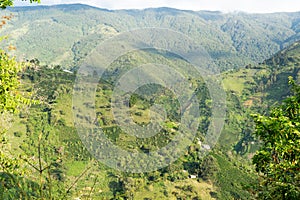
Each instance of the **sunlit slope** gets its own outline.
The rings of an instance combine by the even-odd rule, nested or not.
[[[191,11],[185,11],[168,8],[163,8],[139,10],[123,10],[111,11],[78,4],[72,5],[64,5],[44,7],[11,8],[4,13],[12,13],[15,18],[0,32],[10,36],[9,44],[15,45],[17,48],[16,54],[22,58],[38,58],[42,63],[49,64],[60,64],[67,68],[71,68],[80,64],[82,59],[98,44],[102,41],[119,33],[130,30],[148,27],[166,28],[183,33],[190,37],[196,42],[201,43],[222,70],[238,68],[249,63],[261,62],[275,53],[285,46],[294,41],[299,35],[299,23],[300,13],[294,13],[258,14],[234,13],[227,13],[204,11],[195,12]]]

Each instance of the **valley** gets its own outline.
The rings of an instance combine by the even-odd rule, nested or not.
[[[291,86],[287,85],[290,76],[299,84],[300,78],[300,52],[299,33],[300,13],[249,14],[245,13],[226,13],[206,11],[197,12],[164,8],[137,10],[106,10],[79,4],[66,5],[12,8],[2,11],[7,15],[12,13],[13,17],[0,31],[0,35],[8,35],[8,38],[0,43],[3,49],[8,51],[8,46],[13,45],[17,49],[8,53],[20,59],[27,59],[29,64],[20,74],[21,86],[18,93],[28,94],[40,103],[25,107],[12,116],[13,122],[5,134],[6,142],[0,144],[2,151],[17,163],[12,174],[8,171],[0,170],[0,199],[134,199],[138,200],[171,199],[257,199],[252,186],[258,183],[258,177],[251,159],[261,145],[260,139],[254,136],[255,125],[252,114],[268,114],[270,109],[291,95]],[[200,75],[187,60],[170,52],[154,49],[139,49],[120,56],[98,77],[97,71],[85,77],[87,82],[99,78],[95,91],[89,93],[84,85],[75,86],[79,78],[79,71],[88,57],[99,44],[124,32],[140,28],[148,28],[153,26],[172,30],[184,34],[204,47],[220,71],[219,77],[226,95],[226,115],[222,131],[215,146],[208,146],[205,141],[212,117],[213,100],[205,78]],[[172,141],[178,139],[182,130],[191,127],[181,120],[183,113],[180,101],[171,89],[155,84],[147,84],[128,94],[127,102],[117,102],[120,109],[116,111],[112,102],[121,77],[146,63],[166,65],[178,72],[189,82],[189,88],[193,93],[199,110],[196,115],[188,105],[185,121],[199,123],[192,136],[191,143],[173,163],[156,170],[134,173],[135,165],[145,166],[152,170],[153,165],[159,165],[173,154],[167,151],[161,153],[156,162],[152,163],[145,159],[136,160],[134,156],[119,155],[116,168],[110,168],[94,155],[109,155],[113,158],[113,150],[105,152],[102,147],[108,144],[116,146],[132,155],[139,154],[150,154],[161,149]],[[160,130],[154,137],[139,138],[127,133],[120,125],[134,123],[140,127],[131,132],[148,135],[144,128],[149,125],[151,130]],[[73,95],[78,91],[84,91],[88,94],[94,94],[94,101],[75,103],[81,99]],[[79,134],[78,121],[82,123],[86,132]],[[93,130],[100,127],[103,131],[101,135],[94,134]],[[127,107],[129,118],[123,118],[122,113]],[[174,88],[183,87],[179,82],[175,82]],[[88,114],[90,110],[94,111],[95,119]],[[158,75],[149,73],[149,79]],[[153,120],[161,123],[153,125]],[[109,141],[103,140],[102,135]],[[116,169],[127,169],[122,171]]]

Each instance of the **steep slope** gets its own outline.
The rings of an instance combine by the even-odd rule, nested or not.
[[[123,196],[132,196],[137,199],[146,198],[172,199],[201,197],[205,199],[249,199],[254,198],[247,189],[251,183],[255,181],[254,170],[251,165],[251,157],[260,144],[252,135],[253,125],[250,114],[260,112],[266,112],[273,103],[279,103],[284,96],[288,95],[287,76],[292,75],[295,79],[299,79],[299,69],[300,43],[295,43],[259,65],[248,65],[242,69],[223,73],[224,86],[227,92],[227,115],[226,124],[218,143],[210,155],[202,159],[197,156],[200,148],[197,141],[192,145],[185,155],[171,165],[158,171],[140,174],[121,173],[107,167],[100,163],[95,164],[94,168],[80,179],[77,186],[71,191],[70,196],[75,197],[83,197],[89,194],[93,181],[87,177],[101,177],[97,181],[93,194],[94,199],[116,198]],[[73,117],[77,117],[83,120],[90,120],[82,111],[92,105],[88,102],[81,108],[73,108],[79,111],[77,116],[72,116],[72,93],[75,74],[64,72],[59,66],[52,69],[48,67],[40,67],[32,62],[33,67],[24,73],[23,80],[28,91],[38,91],[39,96],[45,98],[45,104],[21,112],[9,134],[9,140],[12,144],[12,151],[16,153],[22,152],[31,155],[35,155],[36,151],[28,145],[37,137],[35,131],[39,126],[40,115],[46,116],[46,123],[49,128],[52,139],[50,144],[57,148],[64,148],[64,153],[62,157],[64,161],[56,176],[65,178],[63,183],[68,185],[88,167],[90,162],[94,162],[93,157],[82,144],[75,127]],[[177,123],[166,123],[164,127],[164,137],[154,137],[145,141],[128,136],[116,127],[109,113],[110,108],[109,101],[113,85],[110,81],[115,80],[118,76],[113,68],[107,73],[107,80],[100,81],[97,91],[96,110],[99,115],[97,120],[105,132],[108,138],[116,144],[127,150],[136,150],[146,152],[151,151],[167,142],[176,131]],[[138,64],[142,59],[157,60],[168,63],[172,66],[178,65],[183,66],[183,61],[176,57],[165,56],[162,52],[134,52],[119,59],[128,62]],[[143,124],[148,122],[147,111],[151,102],[147,98],[136,95],[131,100],[132,116],[136,123]],[[164,102],[170,94],[166,91],[152,87],[157,94],[156,101]],[[203,126],[199,128],[199,138],[204,137],[201,133],[205,131],[207,119],[203,119]],[[206,102],[205,91],[205,87],[201,87],[200,101]],[[187,176],[198,174],[198,179],[190,180]],[[191,82],[202,85],[201,80],[192,79]],[[167,112],[171,113],[175,111],[171,107]],[[121,68],[118,73],[123,73]]]
[[[86,54],[101,41],[120,32],[141,28],[149,27],[168,28],[186,34],[197,42],[200,42],[215,60],[222,70],[227,69],[233,69],[251,63],[260,62],[272,55],[283,47],[294,41],[298,36],[299,31],[300,13],[251,14],[241,13],[232,13],[226,14],[218,12],[200,11],[198,12],[178,10],[169,8],[163,8],[139,10],[120,10],[114,11],[96,8],[84,5],[76,4],[72,5],[63,5],[44,7],[37,7],[15,8],[10,9],[5,13],[11,13],[15,16],[13,20],[0,34],[10,34],[10,43],[18,47],[17,54],[22,57],[29,58],[37,58],[47,64],[61,64],[69,68],[78,65],[80,59],[84,58]]]
[[[213,154],[217,159],[222,169],[220,171],[217,177],[216,184],[220,189],[221,199],[229,199],[233,197],[236,199],[247,199],[242,192],[238,192],[239,187],[246,189],[249,185],[243,183],[254,181],[250,178],[254,173],[253,168],[250,167],[253,154],[259,147],[260,141],[252,135],[255,128],[253,122],[251,115],[257,113],[267,114],[272,106],[280,104],[290,93],[290,88],[288,84],[288,77],[292,76],[299,84],[300,80],[300,43],[296,42],[275,54],[271,57],[260,64],[256,65],[248,65],[241,69],[230,71],[223,73],[223,83],[227,93],[227,115],[226,124],[219,139],[219,148],[217,147],[214,152],[218,152],[217,154]],[[235,157],[235,153],[240,156]],[[236,177],[240,175],[242,170],[241,177]],[[247,177],[244,173],[251,176]],[[244,178],[248,180],[243,181]]]
[[[248,114],[255,113],[267,113],[270,107],[279,103],[290,94],[290,89],[288,85],[288,77],[291,76],[299,83],[300,79],[300,42],[296,42],[275,54],[272,57],[257,65],[248,65],[243,69],[223,73],[223,82],[228,94],[228,123],[225,128],[224,132],[231,135],[227,137],[224,133],[220,141],[225,145],[234,142],[234,133],[237,133],[236,138],[242,137],[246,141],[247,145],[241,141],[236,148],[242,151],[246,149],[252,152],[256,149],[255,145],[251,145],[250,143],[256,141],[248,135],[253,131],[253,125]],[[253,146],[253,150],[251,150],[251,146]]]
[[[114,199],[126,197],[136,198],[183,199],[201,198],[206,199],[249,199],[253,198],[246,188],[255,178],[250,158],[259,145],[259,141],[252,137],[253,125],[250,114],[258,112],[267,112],[269,107],[279,102],[290,93],[286,77],[291,76],[300,81],[300,43],[296,42],[274,55],[276,50],[297,38],[299,13],[288,14],[284,13],[263,15],[235,14],[227,14],[203,11],[199,12],[183,11],[168,8],[137,10],[108,11],[80,5],[25,8],[18,8],[11,10],[17,16],[3,32],[11,32],[11,38],[20,52],[27,52],[26,58],[33,56],[41,59],[46,63],[59,64],[66,68],[78,65],[97,43],[123,31],[139,27],[157,26],[171,28],[187,34],[204,44],[221,67],[232,68],[240,63],[245,63],[249,65],[240,65],[240,69],[231,70],[223,73],[223,81],[227,94],[227,115],[226,124],[218,143],[211,154],[204,159],[199,158],[199,141],[195,141],[183,156],[173,164],[155,172],[140,174],[121,173],[94,161],[93,157],[82,144],[74,124],[72,109],[76,109],[78,113],[76,117],[87,121],[91,120],[83,111],[91,106],[91,102],[86,102],[83,107],[74,108],[72,104],[72,94],[75,74],[62,71],[61,67],[42,67],[32,60],[32,66],[23,74],[24,90],[37,92],[46,103],[34,106],[29,110],[23,110],[16,118],[16,122],[8,133],[12,152],[26,154],[31,162],[37,163],[35,144],[38,139],[41,123],[47,127],[51,140],[46,140],[48,145],[55,150],[52,157],[55,161],[60,158],[55,170],[51,171],[54,180],[59,180],[61,192],[64,185],[70,185],[89,167],[89,163],[93,162],[93,169],[85,173],[68,195],[74,197],[89,198],[91,194],[94,199]],[[185,67],[184,61],[177,57],[154,51],[132,52],[121,58],[123,68],[119,70],[117,61],[107,74],[107,80],[100,81],[96,96],[97,121],[103,128],[108,138],[116,144],[129,151],[148,152],[166,144],[172,137],[178,127],[178,123],[174,122],[165,123],[163,129],[164,137],[154,137],[147,140],[142,140],[129,136],[117,128],[110,114],[110,98],[114,82],[120,74],[134,65],[138,65],[145,61],[149,62],[158,61],[173,66]],[[145,124],[149,122],[148,111],[152,101],[169,104],[166,97],[173,98],[169,91],[154,87],[146,88],[157,93],[157,98],[149,99],[135,95],[129,102],[133,104],[131,113],[136,123]],[[199,88],[198,96],[202,103],[201,111],[208,115],[203,119],[197,135],[201,141],[209,120],[209,95],[200,77],[194,77],[189,80]],[[167,111],[176,120],[176,102],[172,102]],[[197,174],[199,178],[191,180],[188,176]],[[259,60],[262,64],[252,64],[252,60]],[[261,61],[270,54],[274,54],[271,58]],[[37,177],[37,171],[31,173]]]

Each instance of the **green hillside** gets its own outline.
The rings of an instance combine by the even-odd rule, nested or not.
[[[79,4],[72,5],[44,6],[37,7],[15,8],[11,8],[4,13],[11,13],[15,16],[12,22],[1,30],[1,34],[9,33],[10,37],[9,44],[15,45],[18,49],[16,53],[20,58],[37,58],[44,64],[60,64],[67,68],[72,68],[77,66],[81,59],[85,57],[98,43],[120,32],[148,27],[152,27],[167,28],[187,35],[197,42],[201,43],[222,70],[238,68],[250,63],[260,62],[269,57],[284,47],[290,44],[298,38],[299,32],[300,13],[294,13],[256,14],[236,13],[231,13],[225,14],[220,12],[198,11],[200,12],[185,11],[167,8],[163,8],[139,10],[120,10],[114,11],[101,9]]]
[[[297,80],[299,67],[298,62],[294,62],[300,54],[299,44],[296,43],[263,63],[269,63],[271,59],[279,60],[278,55],[282,58],[288,57],[289,59],[281,65],[277,63],[277,69],[272,65],[262,64],[231,72],[223,73],[224,85],[228,93],[227,114],[226,124],[218,143],[211,154],[203,159],[197,156],[199,149],[197,141],[191,146],[184,156],[168,167],[155,172],[136,174],[123,173],[109,168],[94,160],[82,143],[73,124],[72,107],[72,92],[75,75],[62,71],[61,67],[50,68],[46,66],[38,66],[34,61],[31,67],[23,74],[24,90],[38,91],[39,97],[44,99],[45,103],[22,112],[16,117],[14,125],[7,134],[11,145],[11,150],[28,158],[30,163],[37,163],[33,156],[37,156],[34,146],[28,146],[37,139],[40,127],[47,127],[49,136],[45,138],[45,144],[55,149],[63,149],[63,152],[57,151],[45,155],[44,160],[59,156],[61,160],[53,172],[60,188],[61,192],[67,189],[62,185],[71,185],[77,177],[81,177],[74,187],[69,192],[68,197],[74,197],[79,196],[83,199],[87,199],[91,196],[95,199],[116,199],[130,196],[136,199],[172,199],[197,197],[199,199],[251,199],[251,193],[246,190],[255,180],[255,175],[249,159],[258,146],[258,141],[250,135],[254,126],[248,114],[255,112],[265,112],[267,108],[287,95],[287,77],[292,74]],[[172,134],[176,134],[176,125],[172,123],[166,124],[165,134],[166,138],[153,138],[148,141],[137,140],[123,133],[114,124],[106,104],[109,100],[112,83],[103,80],[99,86],[96,104],[98,113],[102,113],[98,120],[108,137],[116,144],[128,150],[152,151],[172,138]],[[134,106],[131,107],[135,122],[142,124],[148,121],[146,112],[149,107],[147,97],[135,96]],[[169,58],[160,53],[150,52],[145,52],[141,54],[130,55],[129,58],[141,58],[150,53],[148,59],[166,62]],[[160,93],[169,96],[169,92],[154,87],[158,95]],[[198,137],[202,138],[207,126],[201,126]],[[200,177],[193,180],[187,177],[191,174],[196,174]],[[172,57],[168,64],[182,62]],[[108,75],[106,80],[114,80],[115,74]],[[137,64],[139,59],[129,61]],[[35,172],[29,165],[28,170]],[[83,119],[89,116],[77,116]],[[164,101],[165,97],[156,101]],[[198,87],[203,84],[200,80]],[[171,109],[170,114],[176,111]],[[74,108],[81,110],[86,108]],[[275,72],[277,78],[273,77]]]
[[[7,155],[18,159],[20,173],[13,175],[4,171],[0,173],[0,199],[120,199],[152,200],[157,199],[204,199],[256,199],[252,185],[257,182],[257,175],[251,161],[255,151],[260,147],[260,141],[253,136],[254,124],[251,113],[268,113],[271,107],[278,104],[289,95],[288,77],[292,76],[296,81],[300,82],[300,42],[296,42],[299,34],[300,13],[251,14],[239,13],[225,13],[204,11],[195,12],[164,8],[140,10],[126,10],[110,11],[77,4],[46,7],[29,7],[8,9],[4,13],[12,13],[16,17],[1,29],[0,35],[9,33],[10,38],[2,45],[6,47],[10,44],[17,47],[16,54],[30,60],[30,65],[20,74],[22,85],[19,92],[31,92],[41,103],[22,110],[14,116],[14,122],[6,134],[7,141],[1,147]],[[161,115],[152,115],[153,105],[163,105],[167,119],[160,122],[159,134],[148,138],[137,138],[120,128],[116,118],[119,113],[113,113],[112,98],[121,76],[145,63],[164,64],[180,72],[190,83],[189,87],[193,90],[199,104],[200,117],[189,111],[186,120],[194,119],[199,121],[192,143],[177,160],[170,165],[152,172],[137,173],[123,172],[111,168],[96,160],[89,150],[101,154],[97,148],[92,145],[88,148],[84,145],[79,135],[77,121],[102,127],[104,136],[113,144],[129,152],[136,153],[146,153],[153,152],[163,147],[180,134],[180,127],[186,128],[184,123],[180,120],[181,115],[179,102],[171,90],[156,84],[149,84],[132,92],[128,102],[124,102],[123,109],[128,103],[130,116],[133,122],[143,127],[151,123],[151,119],[160,120]],[[94,48],[103,41],[116,35],[121,32],[143,27],[154,26],[168,28],[181,32],[202,43],[223,71],[221,76],[227,97],[225,126],[217,143],[206,156],[205,138],[212,115],[212,98],[203,77],[194,70],[190,70],[192,65],[182,58],[169,52],[152,49],[132,51],[120,56],[105,70],[96,87],[93,102],[85,102],[80,106],[76,106],[76,98],[73,94],[78,90],[84,91],[85,87],[74,87],[78,73],[77,69]],[[120,156],[118,165],[132,171],[132,163]],[[92,109],[97,113],[94,120],[86,111]],[[102,145],[100,135],[93,135],[92,139]],[[151,167],[147,160],[138,160],[140,165]],[[87,80],[91,80],[98,75],[96,70]]]
[[[299,66],[300,62],[299,58],[300,52],[300,46],[299,42],[296,42],[275,54],[270,58],[257,65],[247,65],[244,69],[240,69],[233,72],[227,72],[223,73],[223,80],[224,86],[228,92],[228,98],[233,99],[228,101],[228,106],[232,108],[232,112],[229,108],[229,116],[238,121],[236,129],[240,129],[240,133],[243,138],[249,139],[249,135],[253,130],[251,127],[249,120],[249,113],[268,113],[268,110],[272,107],[279,104],[282,100],[290,95],[290,88],[287,83],[289,76],[293,77],[295,81],[300,81]],[[250,141],[246,141],[246,143],[250,143]]]

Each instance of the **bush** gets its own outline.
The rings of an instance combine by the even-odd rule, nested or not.
[[[17,137],[21,137],[23,134],[22,133],[17,131],[18,132],[14,132],[14,136]]]

